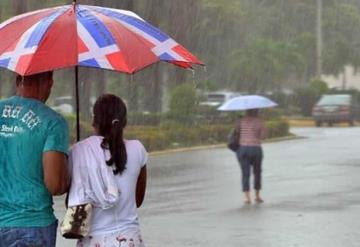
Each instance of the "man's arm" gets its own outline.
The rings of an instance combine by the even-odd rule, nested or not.
[[[147,165],[143,166],[138,177],[136,188],[136,202],[138,209],[142,204],[145,196],[147,177],[147,173],[146,166]]]
[[[70,181],[67,162],[67,158],[65,154],[60,152],[52,151],[48,151],[43,153],[43,164],[44,182],[49,192],[53,195],[61,195],[68,191],[70,183]]]

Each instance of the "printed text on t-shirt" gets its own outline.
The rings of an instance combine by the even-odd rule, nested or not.
[[[25,124],[28,128],[32,130],[35,127],[41,122],[40,118],[31,110],[27,110],[26,112],[23,111],[23,107],[22,106],[4,105],[3,110],[2,108],[2,113],[1,117],[3,118],[7,118],[20,119],[21,122]]]

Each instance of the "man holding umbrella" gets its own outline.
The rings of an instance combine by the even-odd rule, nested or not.
[[[76,100],[79,100],[78,66],[112,70],[129,74],[133,74],[161,60],[189,70],[195,64],[203,64],[200,60],[169,36],[145,21],[133,12],[103,7],[76,4],[76,0],[73,4],[39,10],[16,16],[0,24],[0,67],[13,71],[25,77],[18,77],[18,89],[20,97],[16,96],[0,103],[0,132],[0,176],[5,179],[0,181],[0,246],[19,246],[1,242],[4,237],[9,238],[16,234],[8,233],[13,227],[45,227],[56,221],[51,208],[51,194],[62,194],[66,187],[65,154],[67,150],[68,132],[65,120],[43,104],[47,98],[52,84],[50,77],[26,77],[29,75],[51,70],[75,67],[75,84]],[[28,80],[45,82],[46,88],[40,83],[23,96],[20,92],[26,89]],[[77,104],[77,123],[78,141],[80,138],[79,105]],[[53,244],[40,244],[34,243],[29,246],[53,246]]]
[[[0,246],[55,246],[56,238],[57,221],[53,213],[52,202],[52,195],[61,195],[67,191],[69,184],[67,165],[68,137],[68,128],[66,120],[60,115],[44,104],[48,98],[53,84],[52,71],[23,77],[18,75],[16,79],[17,95],[0,101],[0,225]]]

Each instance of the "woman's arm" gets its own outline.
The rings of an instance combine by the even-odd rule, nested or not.
[[[267,133],[265,125],[265,124],[262,120],[261,125],[260,133],[260,137],[263,141],[267,136]]]
[[[136,188],[136,204],[138,208],[142,205],[145,195],[147,179],[147,174],[146,165],[144,165],[141,169],[140,173],[138,177]]]

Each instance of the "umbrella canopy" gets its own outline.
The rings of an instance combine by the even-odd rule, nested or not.
[[[0,66],[25,76],[42,72],[75,66],[77,140],[80,140],[78,66],[82,66],[112,70],[132,74],[158,61],[165,61],[184,68],[191,68],[193,64],[203,64],[200,60],[166,34],[145,21],[133,12],[124,10],[76,4],[76,0],[73,4],[29,12],[12,18],[0,24]]]
[[[277,103],[274,102],[267,98],[263,96],[257,95],[248,95],[244,96],[241,96],[235,97],[229,100],[222,105],[217,109],[220,111],[236,111],[252,109],[268,108],[277,106]]]
[[[73,4],[69,5],[39,10],[14,17],[0,25],[0,66],[13,71],[21,75],[27,75],[74,66],[85,66],[113,70],[131,74],[159,61],[166,61],[184,68],[191,68],[191,64],[203,64],[195,56],[167,35],[145,21],[133,12],[122,10],[93,6]]]

